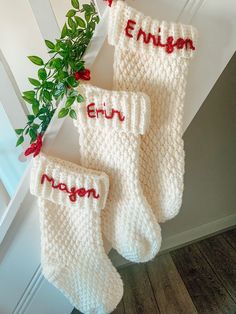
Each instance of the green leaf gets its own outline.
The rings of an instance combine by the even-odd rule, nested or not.
[[[40,107],[39,114],[45,113],[48,113],[49,109],[46,107],[42,107],[41,109]]]
[[[33,91],[27,91],[23,92],[24,97],[28,99],[34,99],[35,97],[35,92]]]
[[[46,40],[45,41],[46,46],[50,49],[54,49],[55,46],[54,43],[50,42],[52,41]]]
[[[34,115],[27,115],[28,120],[31,124],[32,123],[35,117]]]
[[[85,35],[86,35],[86,38],[82,41],[87,45],[89,43],[91,38],[93,34],[92,32],[87,31]]]
[[[80,62],[76,63],[75,70],[77,71],[84,70],[85,66],[84,68],[84,62],[82,61],[78,61]]]
[[[31,138],[31,142],[34,142],[36,140],[37,136],[37,132],[32,128],[29,130],[29,134]]]
[[[37,117],[42,121],[44,121],[46,119],[46,115],[41,115]]]
[[[67,12],[66,17],[72,17],[76,14],[76,10],[70,9],[72,10],[70,10]]]
[[[69,89],[68,96],[71,97],[77,97],[78,93],[79,92],[75,89],[71,89],[70,91]]]
[[[69,109],[63,108],[59,111],[58,116],[60,118],[62,118],[68,115],[69,111]]]
[[[55,46],[55,49],[53,49],[57,52],[59,52],[61,47],[60,46],[60,42],[57,42]]]
[[[94,30],[96,26],[97,25],[93,22],[89,22],[91,23],[89,25],[92,30],[93,32]]]
[[[74,109],[71,109],[69,113],[69,116],[73,119],[77,119],[77,115]]]
[[[51,101],[52,100],[52,96],[48,90],[44,90],[43,93],[44,98],[49,101]]]
[[[65,23],[62,30],[61,34],[61,38],[65,38],[68,34],[68,29],[66,23]]]
[[[52,63],[54,68],[59,69],[61,68],[63,64],[63,60],[59,58],[55,58]]]
[[[84,102],[84,98],[80,93],[77,97],[77,102],[81,103]]]
[[[94,17],[94,22],[98,24],[100,19],[99,20],[99,16],[98,15]]]
[[[16,146],[17,146],[21,145],[24,141],[24,137],[22,136],[20,136],[17,141]]]
[[[40,125],[35,123],[32,125],[32,127],[35,131],[36,130],[40,127]]]
[[[34,100],[35,99],[28,99],[28,98],[24,96],[22,97],[27,103],[32,104]]]
[[[73,19],[69,17],[68,19],[68,23],[70,27],[72,30],[75,29],[76,29],[76,24]]]
[[[59,51],[59,55],[64,59],[67,57],[68,53],[64,51]]]
[[[39,102],[36,100],[35,100],[32,105],[32,110],[35,116],[36,115],[37,115],[39,111]]]
[[[94,10],[92,6],[88,4],[84,4],[83,6],[83,10],[86,12],[93,12]]]
[[[46,68],[51,69],[53,69],[53,59],[49,60],[51,61],[48,61],[47,65],[46,63]]]
[[[51,90],[54,88],[54,84],[51,82],[45,82],[44,85],[45,88]]]
[[[71,0],[71,2],[72,6],[76,9],[79,9],[79,1],[77,0]]]
[[[65,71],[60,70],[59,72],[58,70],[58,74],[54,77],[58,78],[56,79],[60,81],[66,78],[67,76],[68,78],[68,73]]]
[[[78,27],[79,25],[81,28],[85,28],[86,27],[86,23],[85,22],[81,17],[77,16],[75,16],[75,20]]]
[[[88,23],[92,14],[90,12],[86,12],[85,15],[85,19]]]
[[[41,85],[41,83],[37,80],[33,78],[28,78],[29,82],[33,85],[37,87]]]
[[[29,60],[33,63],[37,65],[42,66],[44,63],[42,59],[40,57],[36,56],[28,56]]]
[[[71,68],[71,70],[74,70],[72,72],[76,71],[75,70],[75,64],[74,60],[70,60],[69,63],[69,64]]]
[[[91,11],[94,13],[96,13],[96,9],[95,6],[91,0],[90,5]]]
[[[38,75],[39,79],[44,81],[44,79],[45,81],[47,77],[47,73],[45,69],[44,68],[40,68],[38,71]]]
[[[68,47],[68,45],[62,41],[61,40],[57,40],[57,43],[62,50],[66,50]]]
[[[76,98],[77,97],[69,97],[66,102],[65,107],[67,108],[71,106],[72,106],[72,105],[74,102]]]
[[[70,85],[68,86],[77,87],[78,85],[78,83],[74,77],[75,76],[71,76],[67,78],[67,83]]]
[[[15,129],[15,133],[18,135],[22,134],[24,130],[25,129]]]

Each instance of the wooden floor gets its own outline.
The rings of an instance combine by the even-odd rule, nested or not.
[[[198,313],[203,314],[213,313],[216,314],[220,313],[231,314],[236,313],[236,229],[234,229],[212,237],[173,251],[163,255],[157,256],[154,261],[144,264],[132,265],[119,270],[124,282],[124,297],[113,314],[152,314],[156,313],[169,314],[181,313],[186,314]],[[80,313],[74,309],[73,314]]]

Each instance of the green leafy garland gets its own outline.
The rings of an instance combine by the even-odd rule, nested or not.
[[[80,6],[79,0],[71,0],[72,8],[66,14],[67,20],[62,30],[60,39],[56,39],[55,43],[45,39],[45,44],[49,49],[48,53],[53,55],[46,63],[39,56],[28,56],[29,60],[39,67],[37,74],[38,78],[28,78],[34,89],[23,92],[22,98],[31,106],[32,113],[27,116],[28,120],[26,126],[22,129],[16,129],[15,131],[18,136],[16,147],[24,142],[26,136],[30,136],[30,143],[35,142],[38,136],[43,134],[47,128],[56,109],[57,103],[66,97],[65,107],[60,110],[58,117],[62,118],[68,115],[72,118],[76,120],[76,113],[72,106],[76,102],[83,102],[83,96],[78,91],[79,79],[81,78],[80,73],[85,73],[90,71],[85,68],[85,64],[82,58],[85,51],[93,35],[96,25],[100,21],[93,2]],[[83,14],[84,18],[77,15],[78,13]]]

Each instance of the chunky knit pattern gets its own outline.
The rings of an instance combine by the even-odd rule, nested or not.
[[[110,12],[108,38],[110,44],[115,46],[114,67],[114,88],[119,90],[138,91],[147,93],[151,100],[151,123],[150,127],[143,137],[141,142],[140,165],[140,178],[144,194],[153,209],[158,221],[163,222],[174,217],[179,211],[182,202],[184,166],[184,146],[182,138],[182,127],[183,105],[189,61],[193,57],[196,47],[196,30],[191,26],[154,20],[131,8],[122,1],[113,2]]]
[[[152,211],[143,194],[139,180],[139,160],[140,138],[139,134],[143,134],[146,130],[149,123],[150,111],[149,98],[145,95],[141,93],[133,93],[110,91],[105,90],[88,85],[81,85],[80,90],[85,99],[85,102],[77,105],[77,113],[78,119],[74,121],[79,133],[80,157],[80,161],[83,166],[104,171],[109,175],[110,183],[110,188],[106,206],[102,214],[102,230],[107,238],[118,252],[127,259],[136,262],[143,262],[152,259],[157,253],[160,247],[161,239],[160,227],[157,223]],[[102,110],[106,107],[106,113]],[[90,108],[90,104],[95,104],[91,107]],[[93,112],[89,112],[92,108]]]
[[[34,161],[31,174],[31,192],[39,198],[39,203],[41,234],[41,261],[44,276],[67,297],[74,306],[84,313],[103,314],[112,312],[120,301],[123,293],[123,285],[119,275],[105,253],[101,235],[101,225],[100,212],[105,205],[109,183],[107,175],[103,173],[83,168],[71,163],[41,154]],[[95,192],[90,189],[94,189],[96,193],[85,194],[85,190]],[[74,191],[72,187],[76,187],[76,193],[69,194],[68,192]],[[69,198],[71,195],[72,202]]]

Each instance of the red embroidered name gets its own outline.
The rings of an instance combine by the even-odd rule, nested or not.
[[[92,103],[87,106],[87,113],[89,118],[98,118],[101,116],[106,118],[107,119],[112,119],[116,116],[122,123],[125,119],[125,115],[124,117],[121,112],[117,110],[113,109],[112,109],[109,114],[106,109],[96,109],[95,107],[95,103]],[[103,104],[104,108],[106,105],[104,102]]]
[[[145,44],[149,44],[151,43],[156,47],[160,47],[164,48],[167,53],[172,53],[174,50],[174,48],[181,49],[185,48],[186,49],[195,50],[195,48],[191,39],[187,38],[183,39],[184,38],[179,38],[174,41],[174,40],[173,36],[168,36],[165,43],[162,42],[160,33],[161,31],[160,27],[156,35],[155,35],[151,33],[147,33],[141,28],[140,28],[137,33],[136,39],[137,41],[142,40]],[[126,36],[130,38],[133,38],[132,31],[136,30],[135,29],[136,21],[129,19],[126,26],[125,31]]]
[[[53,178],[52,177],[50,178],[47,174],[43,174],[41,178],[41,184],[43,184],[45,180],[51,183],[51,187],[54,189],[58,189],[61,191],[66,192],[69,196],[69,200],[70,198],[71,202],[76,202],[77,198],[77,196],[81,197],[85,197],[87,195],[88,199],[91,196],[96,199],[100,198],[99,194],[97,194],[95,189],[90,189],[86,190],[85,188],[75,188],[77,187],[68,188],[66,184],[65,183],[61,183],[55,184],[55,182]]]

